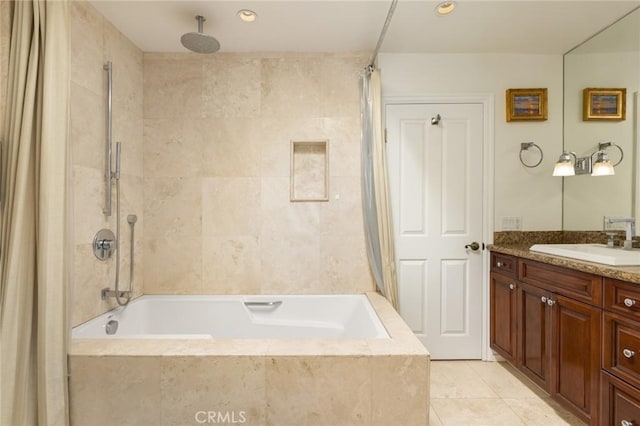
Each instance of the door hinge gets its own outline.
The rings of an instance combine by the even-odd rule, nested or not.
[[[385,127],[384,132],[384,142],[386,145],[387,141],[387,130]]]

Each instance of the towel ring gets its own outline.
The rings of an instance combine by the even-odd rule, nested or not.
[[[521,143],[521,148],[519,154],[520,161],[525,167],[530,168],[534,168],[540,165],[543,160],[543,152],[541,148],[536,144],[533,142],[528,142],[524,143]],[[526,164],[524,161],[522,157],[522,153],[532,147],[536,147],[540,154],[540,158],[534,165]]]

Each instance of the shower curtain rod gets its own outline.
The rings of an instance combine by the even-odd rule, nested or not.
[[[398,0],[392,0],[385,22],[383,26],[374,51],[370,61],[370,64],[368,65],[371,69],[375,69],[375,61],[377,57],[380,48],[383,42],[389,25],[390,25],[392,17],[394,13]]]

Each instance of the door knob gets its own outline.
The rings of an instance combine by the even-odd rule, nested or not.
[[[471,249],[472,251],[476,251],[480,248],[480,244],[479,243],[474,241],[475,242],[473,242],[469,244],[465,245],[465,249]]]

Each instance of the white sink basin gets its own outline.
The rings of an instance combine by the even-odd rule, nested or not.
[[[612,248],[602,244],[535,244],[529,250],[539,252],[593,262],[615,266],[631,266],[640,265],[640,249],[628,250],[624,250],[620,248]]]

